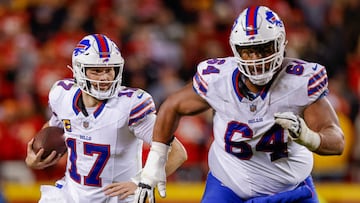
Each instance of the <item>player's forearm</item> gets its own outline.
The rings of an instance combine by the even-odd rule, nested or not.
[[[168,159],[165,170],[166,170],[166,175],[168,176],[175,172],[187,159],[187,153],[183,145],[175,138],[172,144],[171,151],[170,151]]]
[[[161,106],[158,113],[156,122],[155,123],[153,135],[153,141],[160,142],[167,144],[171,141],[172,141],[174,133],[178,125],[180,117],[181,116],[177,113],[175,104],[170,100],[166,100]]]
[[[316,153],[322,155],[341,155],[344,149],[344,136],[339,126],[332,126],[322,130],[318,133],[321,139],[320,145],[318,149],[314,151]]]
[[[309,128],[313,130],[320,138],[320,145],[314,152],[320,155],[338,155],[342,154],[344,147],[344,137],[342,129],[340,128],[340,124],[337,115],[330,102],[326,97],[321,97],[323,98],[319,99],[304,110],[304,119]]]

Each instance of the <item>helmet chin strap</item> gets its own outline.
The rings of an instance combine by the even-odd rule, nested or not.
[[[110,98],[116,95],[114,94],[111,95],[111,91],[113,91],[113,86],[111,86],[108,90],[104,91],[98,90],[92,86],[89,89],[89,94],[99,100],[109,99]]]
[[[270,78],[270,73],[268,77],[259,78],[249,77],[249,79],[253,84],[261,86],[265,85],[272,79],[274,74],[273,75],[272,73]]]

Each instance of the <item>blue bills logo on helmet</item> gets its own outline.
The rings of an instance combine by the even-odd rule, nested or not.
[[[266,20],[272,24],[277,25],[275,26],[283,27],[283,23],[280,19],[276,17],[274,13],[271,11],[267,11],[266,14]]]
[[[91,45],[90,46],[90,41],[89,39],[85,39],[81,41],[76,45],[76,48],[75,46],[73,54],[74,56],[78,56],[78,55],[83,53],[88,49],[89,49]]]
[[[234,22],[231,30],[235,30],[234,29],[237,25],[238,24],[238,20],[237,18]]]

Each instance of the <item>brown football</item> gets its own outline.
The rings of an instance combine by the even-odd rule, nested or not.
[[[62,155],[66,153],[67,149],[65,142],[64,132],[63,128],[61,128],[53,126],[49,126],[42,129],[35,135],[32,147],[35,153],[36,153],[42,148],[44,148],[44,152],[42,156],[42,159],[46,158],[53,150],[57,151],[57,153]]]

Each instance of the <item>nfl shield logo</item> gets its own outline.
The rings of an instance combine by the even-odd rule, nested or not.
[[[89,122],[88,121],[84,121],[83,124],[83,126],[86,130],[89,126]]]
[[[250,106],[250,110],[251,112],[255,112],[257,108],[258,107],[254,104],[251,104]]]

